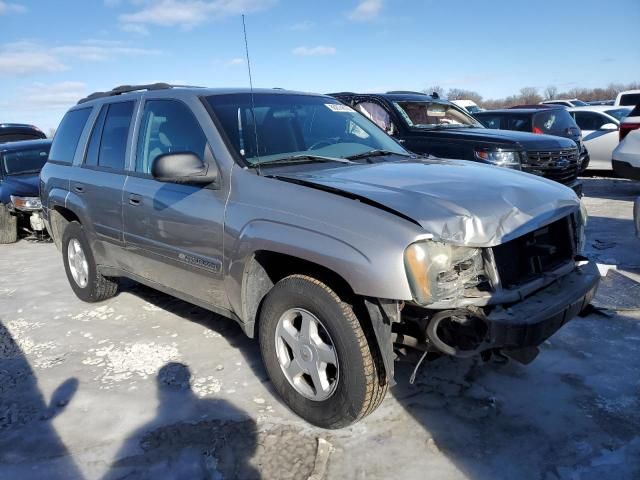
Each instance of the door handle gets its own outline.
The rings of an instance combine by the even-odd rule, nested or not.
[[[80,184],[74,184],[73,189],[75,192],[79,193],[83,193],[84,191],[84,186]]]
[[[134,194],[130,194],[128,198],[129,200],[129,204],[133,205],[134,206],[138,206],[142,204],[142,197],[139,195]]]

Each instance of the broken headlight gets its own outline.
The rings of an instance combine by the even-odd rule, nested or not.
[[[413,296],[417,303],[424,305],[446,300],[463,297],[465,289],[475,287],[484,280],[484,266],[481,248],[460,247],[432,241],[421,241],[411,245],[405,250],[404,261]]]
[[[43,207],[39,197],[25,197],[15,196],[11,195],[10,198],[14,208],[17,210],[26,211],[30,211],[39,210]]]

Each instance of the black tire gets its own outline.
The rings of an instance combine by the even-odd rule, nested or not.
[[[369,344],[362,327],[351,306],[340,299],[336,293],[325,284],[311,277],[303,275],[293,275],[280,280],[268,294],[261,310],[259,322],[259,338],[263,361],[274,387],[285,402],[293,411],[308,422],[320,427],[330,429],[342,428],[360,420],[375,410],[384,398],[389,384],[381,373],[383,369],[381,359]],[[339,364],[339,372],[336,388],[328,399],[318,401],[312,400],[297,392],[282,371],[276,352],[276,327],[282,314],[292,308],[301,308],[315,315],[322,323],[331,338]]]
[[[116,278],[105,277],[97,271],[95,260],[83,227],[79,222],[73,221],[68,224],[64,231],[62,242],[62,249],[63,261],[68,280],[70,285],[77,297],[86,302],[92,303],[102,301],[112,297],[117,293],[118,287],[118,282]],[[88,268],[87,282],[86,286],[82,287],[74,280],[70,267],[68,250],[70,242],[75,239],[79,242],[85,257]]]
[[[11,214],[5,205],[0,204],[0,244],[8,244],[15,243],[18,238],[17,217]]]

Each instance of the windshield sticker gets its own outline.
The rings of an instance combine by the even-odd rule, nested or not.
[[[351,108],[345,105],[341,104],[326,104],[324,105],[332,111],[336,112],[351,113],[355,111]]]

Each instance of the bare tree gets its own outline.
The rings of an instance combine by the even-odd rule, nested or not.
[[[450,100],[457,100],[462,99],[471,100],[478,104],[482,104],[483,98],[479,93],[474,91],[456,88],[453,88],[448,90],[447,97]]]
[[[538,89],[534,87],[524,87],[520,89],[520,98],[523,104],[536,104],[542,101],[542,97],[538,93]]]
[[[444,97],[445,93],[445,92],[444,88],[438,85],[434,86],[433,86],[423,89],[422,92],[430,95],[433,93],[437,93],[439,97]]]
[[[556,98],[557,98],[557,94],[558,90],[556,86],[551,85],[546,87],[544,91],[544,95],[546,100],[552,100]]]

